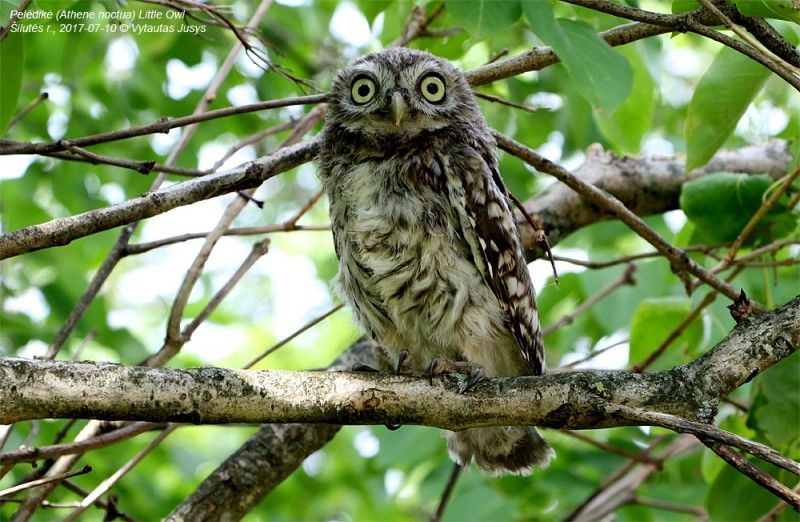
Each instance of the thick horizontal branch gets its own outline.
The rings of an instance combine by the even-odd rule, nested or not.
[[[487,381],[468,394],[459,393],[459,378],[444,379],[431,386],[424,380],[398,376],[329,372],[250,371],[203,368],[186,370],[120,366],[115,364],[42,361],[0,357],[0,424],[43,418],[82,418],[208,423],[259,423],[291,422],[353,424],[419,424],[455,430],[478,426],[525,425],[580,429],[630,425],[631,420],[614,414],[614,405],[637,407],[706,422],[713,417],[718,399],[797,349],[800,344],[800,296],[775,311],[742,322],[710,352],[689,365],[649,375],[615,371],[589,371]]]
[[[112,206],[50,221],[5,234],[0,235],[0,260],[42,248],[68,244],[75,239],[154,216],[175,208],[229,193],[259,186],[266,179],[312,160],[318,150],[318,139],[284,148],[270,155],[230,170],[179,183]]]
[[[766,174],[776,180],[785,175],[792,161],[789,143],[782,140],[773,140],[757,145],[720,151],[703,167],[686,174],[684,158],[618,156],[601,148],[598,144],[587,149],[585,162],[574,172],[575,176],[613,195],[635,214],[641,216],[653,215],[677,208],[682,185],[687,181],[709,173],[726,172],[753,174]],[[555,183],[526,202],[525,207],[530,213],[538,215],[544,223],[550,241],[554,244],[578,229],[603,219],[611,219],[613,215],[599,211],[595,206],[589,205],[581,195],[563,183]],[[521,217],[518,221],[525,245],[536,246],[531,229],[524,224],[525,220]]]

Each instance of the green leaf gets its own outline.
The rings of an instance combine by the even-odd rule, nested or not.
[[[772,183],[772,179],[765,175],[752,175],[729,173],[715,173],[684,183],[681,190],[680,206],[690,220],[696,225],[698,238],[718,242],[730,241],[736,238],[742,229],[761,205],[763,194]],[[757,226],[762,227],[772,223],[772,235],[777,237],[787,233],[794,228],[793,219],[785,205],[778,202]],[[752,239],[758,239],[758,234],[753,234]]]
[[[730,466],[726,465],[721,471],[709,489],[705,504],[711,521],[727,522],[732,521],[758,520],[772,508],[778,502],[776,497],[761,487],[755,487],[752,481],[740,472]],[[753,459],[748,459],[760,468],[774,477],[780,478],[784,475],[778,468]]]
[[[446,7],[458,23],[462,27],[475,37],[482,38],[506,30],[520,17],[521,13],[519,2],[514,0],[450,0],[445,2]]]
[[[776,364],[755,380],[754,387],[754,396],[747,423],[774,448],[792,458],[797,458],[800,453],[800,433],[797,428],[800,424],[800,369],[800,353],[795,353]]]
[[[699,0],[673,0],[671,7],[671,12],[674,14],[681,14],[687,12],[692,11],[700,7]]]
[[[592,27],[580,22],[555,18],[549,2],[534,2],[522,1],[522,9],[534,32],[547,44],[551,46],[576,84],[581,86],[581,92],[596,108],[607,111],[611,111],[618,107],[628,96],[631,90],[633,73],[630,65],[627,60],[604,41]]]
[[[642,136],[651,129],[656,97],[656,86],[644,62],[634,48],[629,46],[619,50],[627,59],[633,70],[633,82],[631,94],[615,111],[593,111],[596,121],[601,131],[620,151],[630,153],[638,153]]]
[[[4,40],[0,41],[0,78],[3,78],[0,82],[0,133],[4,133],[7,129],[9,121],[14,115],[21,88],[24,63],[24,52],[23,37],[21,33],[9,32]]]
[[[725,47],[718,52],[714,60],[699,82],[688,108],[684,131],[684,135],[687,146],[687,159],[686,170],[690,171],[705,164],[721,146],[734,130],[737,123],[769,76],[769,71],[757,63],[737,52]]]
[[[791,21],[800,22],[800,9],[797,4],[796,0],[734,0],[736,7],[743,15],[750,16],[779,19]]]
[[[653,352],[682,321],[687,317],[691,310],[691,301],[686,298],[672,297],[649,298],[640,303],[635,312],[632,322],[630,338],[630,360],[632,364],[637,364],[646,360]],[[654,370],[667,369],[687,361],[695,351],[702,338],[703,332],[702,322],[698,320],[692,323],[681,335],[670,344],[666,351],[649,369]]]
[[[379,14],[387,9],[393,2],[393,0],[358,0],[358,7],[368,20],[371,25],[377,16]]]

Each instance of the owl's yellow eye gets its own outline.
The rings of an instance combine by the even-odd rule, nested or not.
[[[419,84],[419,88],[421,93],[425,99],[432,103],[440,103],[445,97],[445,84],[443,78],[437,74],[431,73],[424,77]]]
[[[372,100],[376,93],[376,85],[373,79],[366,76],[358,76],[353,82],[351,88],[351,96],[353,101],[358,105],[365,104],[371,100]]]

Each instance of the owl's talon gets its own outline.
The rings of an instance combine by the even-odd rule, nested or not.
[[[434,357],[436,358],[432,359],[428,367],[427,372],[430,386],[434,385],[433,384],[433,378],[441,374],[437,372],[439,364],[439,357]]]
[[[404,349],[400,351],[398,355],[398,359],[395,370],[396,375],[400,375],[400,374],[404,367],[409,361],[410,357],[409,351]]]
[[[485,379],[485,374],[483,369],[478,367],[474,369],[470,375],[468,380],[465,386],[461,392],[463,394],[465,394],[472,390],[477,384]]]

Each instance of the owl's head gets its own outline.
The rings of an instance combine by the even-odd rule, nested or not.
[[[472,120],[477,109],[472,92],[462,73],[449,62],[425,52],[406,48],[392,48],[367,55],[355,61],[338,73],[333,83],[332,94],[329,104],[328,120],[339,124],[353,132],[377,136],[409,137],[443,128],[462,120]]]

